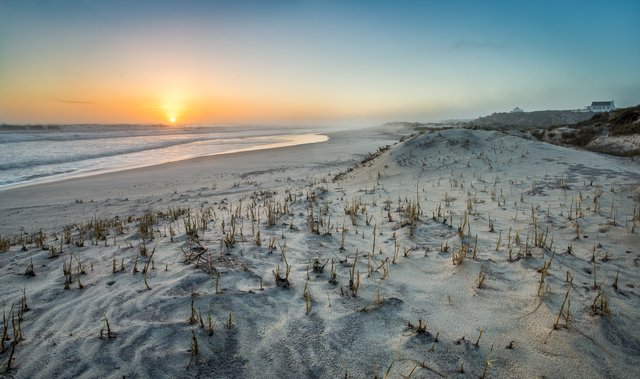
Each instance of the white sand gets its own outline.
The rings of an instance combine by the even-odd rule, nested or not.
[[[326,143],[200,159],[0,192],[0,234],[16,235],[22,227],[29,235],[43,227],[49,245],[60,246],[49,233],[60,235],[64,225],[117,217],[125,223],[123,236],[112,227],[107,238],[93,245],[87,230],[83,247],[63,244],[63,254],[56,258],[31,243],[11,247],[10,252],[0,254],[1,277],[0,298],[7,316],[14,303],[18,309],[24,288],[29,309],[23,316],[24,341],[17,343],[11,377],[344,377],[371,377],[376,373],[393,377],[482,376],[484,371],[491,377],[638,377],[640,352],[639,247],[640,167],[636,162],[534,142],[496,132],[461,130],[434,132],[406,140],[332,183],[331,178],[397,136],[374,129],[333,134]],[[192,220],[206,218],[207,230],[199,230],[199,242],[206,250],[198,268],[184,259],[199,252],[197,245],[188,243],[183,218],[159,217],[149,249],[157,248],[147,276],[148,290],[142,273],[132,274],[135,260],[140,271],[149,258],[139,256],[138,218],[148,210],[163,212],[180,207],[191,209]],[[452,264],[452,253],[462,246],[458,231],[466,211],[471,226],[462,230],[470,251],[461,264]],[[273,272],[278,265],[283,274],[287,263],[291,265],[290,289],[276,287]],[[405,210],[417,197],[421,211],[412,237]],[[356,254],[360,283],[356,296],[349,287],[349,276]],[[568,289],[570,324],[562,317],[557,330],[553,327]],[[205,328],[189,324],[191,301],[204,320]],[[117,337],[98,339],[105,314]],[[607,297],[609,313],[591,308],[600,291]],[[237,243],[227,249],[223,242],[235,218]],[[70,289],[64,290],[63,264],[73,260]],[[548,232],[545,248],[533,247],[536,227],[539,235]],[[279,212],[275,227],[266,224],[269,205]],[[193,330],[199,353],[188,369]],[[407,324],[415,324],[424,319],[427,333],[418,333]],[[326,264],[323,274],[312,271],[314,259]],[[539,270],[550,261],[541,292]],[[213,336],[207,334],[208,314],[216,324]],[[336,284],[329,283],[332,259],[336,269]],[[87,273],[80,276],[82,289],[77,284],[78,261]],[[36,277],[23,275],[32,259]],[[358,209],[353,222],[344,209],[354,206]],[[125,272],[111,273],[114,258],[118,271],[124,259]],[[176,230],[173,243],[168,235],[170,227]],[[487,275],[478,289],[479,272]],[[394,234],[399,253],[394,261]],[[619,270],[618,289],[611,287]],[[259,229],[262,246],[254,244]],[[10,351],[0,355],[5,366]],[[345,225],[344,250],[339,249]],[[225,327],[230,313],[233,326]],[[597,210],[593,198],[600,193]],[[477,235],[477,255],[472,257]],[[445,240],[449,251],[440,251]],[[274,238],[275,251],[267,245]],[[568,271],[574,284],[566,283]]]

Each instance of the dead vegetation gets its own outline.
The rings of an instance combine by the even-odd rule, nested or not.
[[[195,209],[173,208],[120,218],[93,218],[87,223],[75,223],[53,234],[39,229],[21,236],[0,238],[0,251],[29,258],[20,260],[19,274],[27,284],[43,278],[41,262],[50,259],[55,263],[59,290],[63,279],[67,296],[82,292],[78,290],[98,285],[107,276],[114,287],[136,283],[135,296],[151,296],[163,291],[163,279],[187,269],[206,284],[185,280],[179,291],[193,291],[189,303],[180,304],[182,359],[188,332],[190,336],[188,369],[206,362],[222,333],[216,331],[216,319],[233,338],[239,332],[246,333],[243,314],[229,312],[232,296],[246,296],[257,303],[263,298],[290,301],[309,324],[336,314],[360,323],[375,317],[384,320],[408,319],[407,313],[428,303],[432,312],[447,312],[453,319],[473,295],[474,307],[485,312],[506,281],[538,307],[551,309],[544,320],[557,334],[574,331],[588,316],[597,322],[612,314],[623,290],[632,292],[624,280],[626,255],[611,247],[587,249],[599,229],[612,228],[620,234],[635,235],[640,207],[620,211],[618,186],[598,187],[561,178],[526,176],[511,179],[485,174],[498,166],[497,158],[488,159],[486,151],[477,151],[468,159],[457,163],[466,170],[448,168],[454,158],[435,157],[428,163],[445,174],[399,184],[374,171],[369,184],[345,190],[326,180],[275,194],[266,190]],[[429,345],[418,352],[427,355],[402,373],[431,368],[436,372],[464,372],[485,378],[495,371],[503,375],[505,355],[492,347],[503,338],[481,328],[475,340],[465,336],[457,342],[447,341],[456,326],[438,324],[428,313],[429,321],[406,322],[410,342],[397,348],[404,354],[418,354],[412,343],[428,340]],[[3,318],[2,353],[12,351],[6,369],[13,368],[22,315],[29,310],[24,289],[22,303]],[[119,343],[126,324],[116,318],[120,339],[105,314],[99,336],[103,340]],[[455,293],[442,302],[436,295],[445,288],[456,288],[460,282],[469,293]],[[348,173],[355,175],[384,153],[396,154],[387,147]],[[440,348],[462,361],[436,363]],[[90,256],[87,252],[93,246],[107,252],[100,256]],[[411,298],[416,287],[427,300]],[[466,143],[462,147],[473,152],[473,144]],[[9,330],[15,323],[13,340]]]

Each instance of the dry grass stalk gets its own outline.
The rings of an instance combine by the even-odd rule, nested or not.
[[[269,243],[268,248],[269,253],[274,253],[272,252],[276,250],[276,237],[274,236],[273,235],[270,239]]]
[[[454,250],[452,253],[452,261],[453,265],[461,265],[463,262],[468,253],[469,247],[469,246],[463,243],[458,250]]]
[[[271,272],[273,272],[274,278],[277,286],[283,288],[288,288],[290,287],[290,283],[289,279],[288,279],[291,267],[285,262],[285,275],[283,276],[280,275],[279,265],[277,265],[275,270]]]
[[[267,217],[267,222],[268,226],[274,226],[276,225],[279,213],[276,209],[276,205],[273,201],[269,201],[266,205],[265,214]]]
[[[472,258],[475,259],[477,259],[477,250],[478,252],[477,245],[477,241],[478,239],[476,234],[474,242],[473,254]]]
[[[14,334],[12,343],[11,344],[11,349],[9,357],[7,361],[6,367],[6,371],[10,371],[12,369],[16,347],[21,339],[19,330],[16,326],[16,322],[15,317],[13,314],[13,310],[12,308],[11,317],[12,318],[13,334]]]
[[[474,345],[477,347],[479,347],[479,345],[481,338],[482,337],[484,333],[484,329],[479,329],[479,335]]]
[[[384,280],[388,278],[389,276],[389,257],[385,258],[381,264],[376,270],[377,271],[379,271],[381,267],[383,271],[383,272],[380,278],[382,280]]]
[[[360,284],[360,274],[358,270],[356,273],[356,269],[358,254],[357,250],[354,261],[354,262],[350,271],[348,272],[350,273],[349,288],[353,297],[356,297]]]
[[[187,350],[191,353],[191,357],[188,365],[187,366],[187,370],[189,369],[191,365],[195,360],[196,364],[198,359],[199,353],[198,342],[195,333],[193,329],[191,329],[191,346],[189,350]]]
[[[258,230],[255,236],[255,240],[254,242],[256,246],[260,247],[261,245],[261,237],[260,230]]]
[[[106,315],[105,314],[103,320],[105,324],[105,327],[100,330],[100,337],[101,339],[105,337],[105,330],[106,332],[106,336],[107,340],[111,339],[116,338],[116,334],[111,329],[109,321]]]
[[[418,320],[418,325],[413,325],[410,321],[406,324],[408,328],[413,330],[416,334],[422,334],[426,335],[430,334],[427,329],[427,325],[425,321],[421,319]]]
[[[137,267],[138,256],[137,255],[134,262],[134,266],[132,272],[134,274],[138,273],[139,271]]]
[[[548,234],[548,226],[544,232],[538,232],[538,226],[537,224],[538,223],[534,224],[534,246],[540,248],[545,248]]]
[[[617,291],[619,290],[618,283],[620,268],[618,268],[614,282],[612,285],[613,288]]]
[[[486,275],[481,266],[477,280],[477,288],[482,289],[480,288],[484,288],[484,282],[486,278]]]
[[[213,336],[215,332],[215,321],[212,320],[212,317],[211,312],[209,309],[208,316],[208,324],[207,333],[209,337]]]
[[[147,280],[149,268],[149,264],[152,264],[152,268],[153,266],[153,255],[155,254],[157,246],[159,242],[160,241],[156,242],[143,269],[144,278],[144,282],[146,290],[151,290],[151,288],[148,284]]]
[[[397,240],[395,232],[393,234],[394,249],[393,247],[393,255],[392,264],[396,264],[397,259],[400,248],[397,243]]]
[[[313,267],[313,272],[317,274],[322,274],[324,271],[325,266],[328,264],[329,260],[330,259],[326,259],[325,263],[323,265],[318,258],[316,258],[313,263],[312,269]]]
[[[28,306],[27,302],[26,293],[26,287],[25,287],[22,292],[21,303],[20,307],[21,315],[24,313],[29,311],[30,309]]]
[[[4,253],[9,251],[11,246],[11,241],[8,237],[4,237],[0,236],[0,252]]]
[[[336,272],[336,268],[333,259],[331,261],[331,272],[329,282],[330,283],[336,286],[337,282],[336,276],[337,278]]]
[[[140,256],[146,256],[148,255],[148,251],[144,240],[142,240],[139,244],[139,252]]]
[[[305,301],[306,315],[310,314],[312,309],[313,299],[308,289],[308,282],[309,281],[305,282],[305,286],[303,292],[303,297]]]
[[[146,212],[142,217],[138,219],[138,231],[140,235],[143,240],[150,240],[154,238],[154,234],[153,227],[157,222],[157,217],[154,213],[150,212]]]
[[[565,323],[561,326],[568,327],[570,322],[570,301],[569,296],[571,288],[571,285],[569,285],[559,312],[553,326],[554,329],[559,329],[561,317],[565,319]],[[565,309],[565,304],[566,306],[566,312]]]
[[[377,226],[378,225],[374,225],[372,239],[372,247],[371,254],[375,254],[376,235]]]
[[[599,290],[591,306],[592,311],[596,314],[603,315],[608,315],[612,312],[609,307],[608,297],[606,295],[602,290]]]
[[[231,311],[228,316],[228,317],[226,325],[227,330],[230,331],[232,329],[233,325],[233,317]]]
[[[82,270],[81,269],[80,265],[78,265],[77,272],[77,278],[76,276],[78,287],[79,289],[83,289],[84,286],[83,285],[81,282],[81,278],[80,280]]]
[[[404,206],[403,219],[400,227],[409,226],[409,236],[413,237],[417,223],[419,220],[419,207],[418,202],[408,201],[405,208]]]
[[[189,319],[186,321],[191,325],[193,325],[197,323],[198,321],[198,315],[196,310],[195,308],[194,299],[192,296],[191,303],[191,309]]]
[[[489,368],[491,368],[493,365],[493,360],[491,359],[491,355],[493,351],[493,345],[492,345],[485,361],[485,363],[481,379],[485,379],[487,376]]]
[[[70,289],[70,285],[73,283],[72,274],[72,255],[71,257],[70,255],[68,264],[63,260],[63,271],[65,278],[65,285],[64,289],[66,290]]]
[[[191,213],[187,213],[187,216],[183,218],[183,224],[185,228],[185,234],[188,236],[193,237],[197,239],[198,238],[197,227],[197,220],[194,218],[192,218]],[[224,228],[224,220],[223,222],[223,230]]]
[[[3,312],[3,332],[2,336],[0,340],[0,354],[2,354],[6,352],[6,348],[5,343],[6,342],[10,340],[8,333],[9,327],[9,323],[7,318],[6,313]],[[12,318],[13,316],[13,306],[12,308],[10,317]]]
[[[133,245],[123,236],[122,235],[122,240],[124,241],[128,248],[133,248]]]

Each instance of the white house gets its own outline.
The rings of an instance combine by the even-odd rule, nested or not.
[[[612,101],[595,101],[589,106],[587,106],[587,110],[591,112],[607,112],[612,111],[616,109],[614,103],[613,99]]]

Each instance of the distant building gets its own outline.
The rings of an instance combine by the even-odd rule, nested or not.
[[[509,113],[523,113],[524,111],[524,110],[518,107],[516,107]]]
[[[616,109],[614,103],[613,99],[612,101],[595,101],[589,106],[587,106],[587,110],[591,112],[607,112],[612,111]]]

